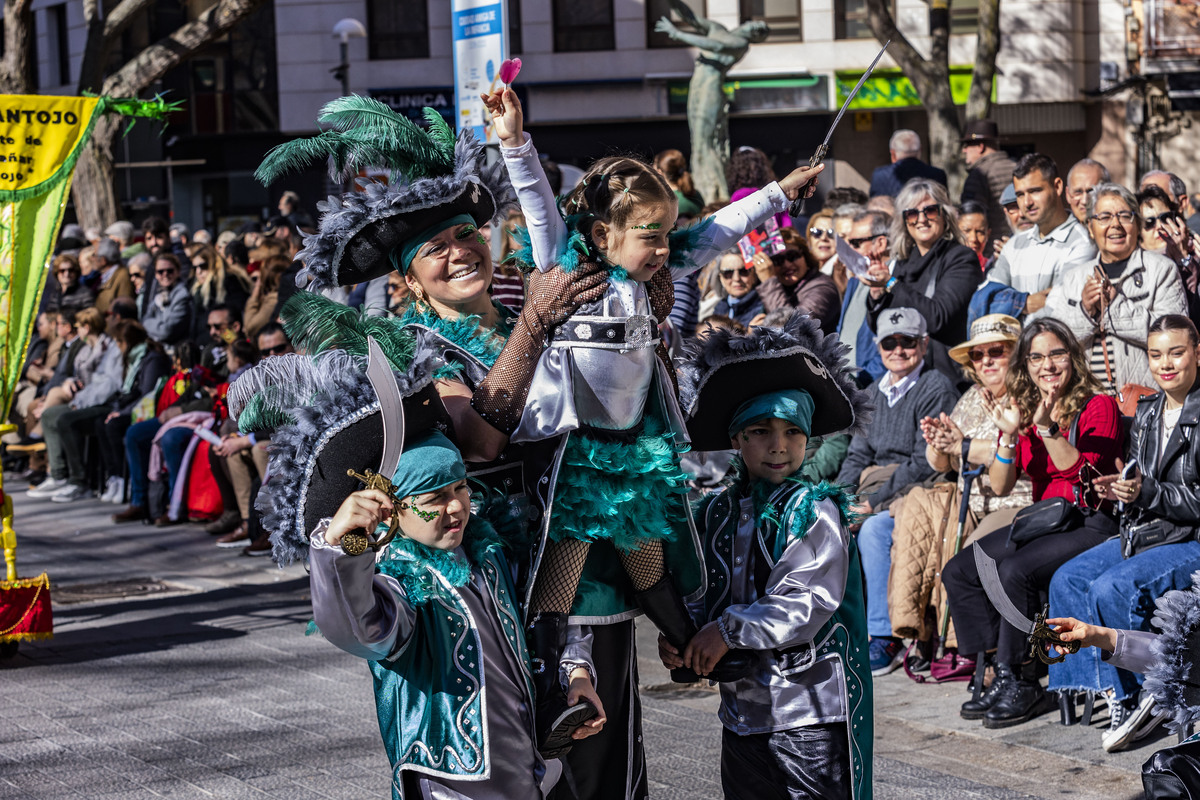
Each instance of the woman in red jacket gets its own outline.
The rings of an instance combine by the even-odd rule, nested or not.
[[[1042,318],[1027,325],[1018,340],[1007,381],[1007,403],[990,396],[984,399],[1000,432],[997,452],[988,474],[996,495],[1006,496],[1022,472],[1031,479],[1034,502],[1060,497],[1079,508],[1079,515],[1067,531],[1042,535],[1019,544],[1013,542],[1008,526],[979,540],[980,547],[996,561],[1002,585],[1014,604],[1031,620],[1039,611],[1055,570],[1071,558],[1118,533],[1112,504],[1100,498],[1091,486],[1091,477],[1113,473],[1124,441],[1116,399],[1104,393],[1089,369],[1086,355],[1069,329],[1056,319]],[[1004,621],[988,599],[980,580],[970,547],[949,561],[942,572],[961,652],[981,654],[995,666],[995,678],[986,692],[979,692],[960,709],[964,719],[983,719],[984,727],[999,728],[1020,724],[1055,706],[1038,681],[1035,662],[1030,658],[1026,633]]]

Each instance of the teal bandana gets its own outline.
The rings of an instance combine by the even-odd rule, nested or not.
[[[397,498],[404,498],[434,491],[465,478],[466,472],[460,453],[453,443],[440,432],[433,431],[410,445],[404,450],[392,480]]]
[[[462,224],[475,224],[474,219],[468,214],[462,213],[446,219],[410,236],[398,249],[392,252],[393,265],[402,275],[407,274],[413,260],[421,246],[438,234],[451,227]]]
[[[728,434],[732,437],[751,423],[770,418],[778,418],[790,422],[800,428],[806,436],[810,435],[812,418],[815,408],[814,400],[808,392],[803,390],[789,389],[755,396],[741,404],[735,412],[728,428]]]

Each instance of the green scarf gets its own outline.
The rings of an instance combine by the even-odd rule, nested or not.
[[[133,347],[126,356],[127,367],[122,388],[122,393],[127,394],[133,391],[140,365],[145,356],[148,351],[148,343],[144,342]]]
[[[438,572],[452,587],[461,588],[469,581],[471,565],[481,565],[489,551],[502,547],[502,543],[492,526],[482,519],[471,514],[464,532],[462,550],[466,557],[465,561],[455,551],[431,548],[399,534],[388,545],[384,556],[377,564],[378,571],[396,579],[405,592],[409,603],[414,606],[424,605],[437,592],[438,582],[429,574],[428,569]]]

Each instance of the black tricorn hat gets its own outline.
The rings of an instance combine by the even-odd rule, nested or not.
[[[356,179],[357,189],[316,204],[321,214],[317,232],[305,238],[305,246],[296,257],[306,265],[296,282],[314,290],[359,283],[386,275],[394,269],[392,254],[410,237],[458,214],[468,214],[480,227],[491,220],[498,210],[516,201],[502,161],[488,166],[484,146],[466,128],[457,135],[435,109],[424,108],[424,128],[372,98],[350,96],[331,101],[322,110],[319,121],[330,128],[316,136],[287,142],[269,152],[255,174],[264,185],[317,159],[327,159],[333,180]],[[354,177],[369,169],[388,169],[389,181]]]
[[[843,356],[848,349],[833,335],[823,335],[818,322],[796,311],[781,328],[757,326],[744,335],[719,328],[689,343],[679,370],[680,393],[694,450],[724,450],[730,448],[729,425],[737,409],[745,402],[760,395],[783,390],[806,390],[813,398],[815,407],[811,436],[822,436],[844,431],[863,432],[870,415],[869,393],[858,389],[853,378],[853,371]]]

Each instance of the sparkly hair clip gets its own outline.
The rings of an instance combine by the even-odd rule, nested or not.
[[[646,224],[629,226],[631,230],[660,230],[663,224],[655,222]]]

